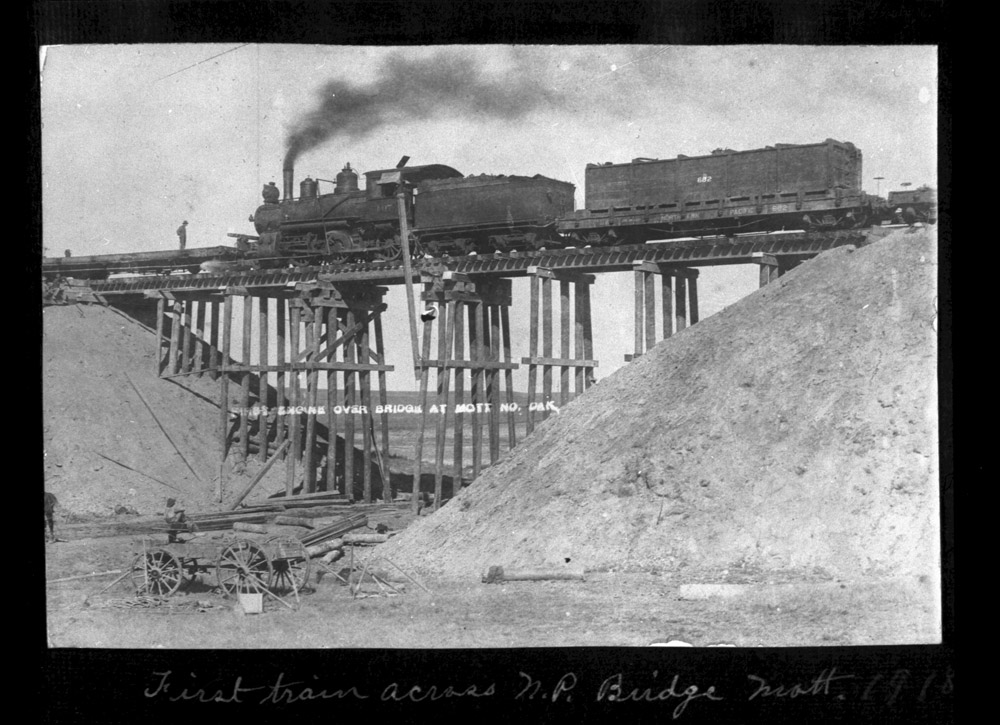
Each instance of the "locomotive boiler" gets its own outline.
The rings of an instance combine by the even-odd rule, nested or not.
[[[251,256],[264,259],[286,258],[308,261],[396,260],[402,255],[396,192],[402,190],[414,254],[465,254],[473,251],[535,248],[557,238],[556,220],[574,209],[574,185],[542,176],[464,176],[452,167],[438,164],[366,171],[364,189],[359,188],[359,175],[347,164],[333,182],[306,177],[300,184],[298,197],[293,196],[293,172],[287,168],[284,173],[284,197],[278,200],[276,187],[264,188],[265,201],[251,217],[258,234],[256,241],[240,240]],[[320,193],[319,182],[335,183],[332,193]]]

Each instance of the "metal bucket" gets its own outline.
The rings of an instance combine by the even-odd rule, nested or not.
[[[241,593],[238,594],[238,600],[241,607],[246,614],[258,614],[263,612],[263,593]]]

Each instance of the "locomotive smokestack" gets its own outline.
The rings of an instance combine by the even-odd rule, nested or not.
[[[293,198],[294,167],[290,164],[286,164],[283,170],[283,199],[288,200]]]

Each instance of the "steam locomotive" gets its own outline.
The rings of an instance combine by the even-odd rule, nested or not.
[[[397,192],[401,187],[414,254],[463,254],[563,246],[641,243],[658,239],[794,229],[823,230],[854,228],[886,222],[936,221],[936,196],[931,188],[891,193],[887,199],[862,192],[862,152],[851,143],[831,139],[815,144],[779,144],[749,151],[717,149],[708,155],[670,159],[637,158],[628,163],[587,164],[584,209],[574,210],[574,185],[541,176],[468,176],[444,165],[404,166],[365,173],[365,190],[358,189],[358,174],[347,164],[336,177],[333,193],[319,193],[320,180],[307,178],[301,182],[298,197],[293,196],[293,169],[284,169],[284,197],[279,200],[277,187],[265,188],[265,201],[251,217],[259,236],[242,236],[238,246],[252,258],[343,262],[364,259],[396,260],[401,253]]]
[[[339,262],[358,259],[397,260],[401,255],[400,222],[397,193],[401,191],[408,226],[412,229],[414,254],[465,254],[475,251],[505,251],[537,247],[558,241],[556,221],[574,209],[574,185],[541,176],[465,176],[446,165],[405,166],[405,160],[396,168],[366,172],[364,191],[358,187],[359,176],[348,164],[337,174],[333,193],[319,194],[319,180],[308,177],[301,182],[299,197],[292,197],[293,170],[284,170],[284,198],[279,201],[276,187],[264,188],[264,202],[251,217],[259,236],[238,241],[249,256],[261,258],[293,258]]]

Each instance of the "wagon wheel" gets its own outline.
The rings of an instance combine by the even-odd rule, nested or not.
[[[132,561],[130,575],[139,595],[167,596],[177,591],[183,579],[182,567],[178,559],[171,553],[164,549],[154,548],[142,553],[137,554]]]
[[[275,591],[285,591],[289,592],[302,590],[307,585],[310,568],[310,560],[305,547],[299,539],[286,535],[279,535],[265,540],[264,545],[271,554],[271,576],[268,582],[268,588]]]
[[[255,543],[245,539],[239,539],[222,550],[217,562],[217,576],[220,587],[227,596],[238,592],[251,593],[263,593],[271,576],[272,570],[270,559],[265,551]]]

